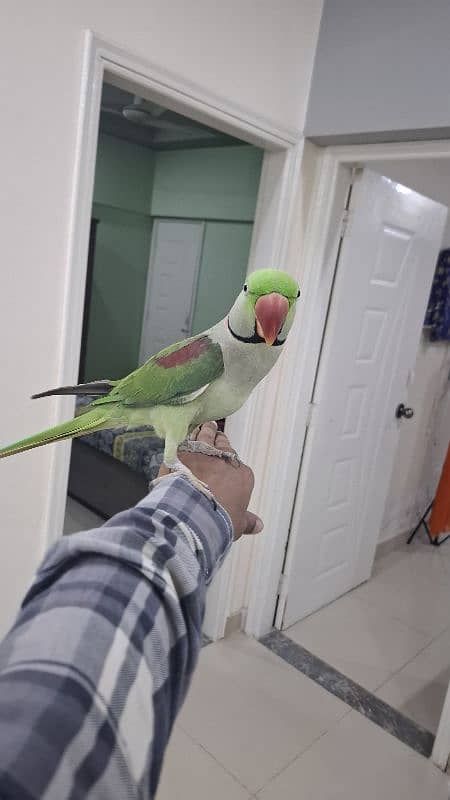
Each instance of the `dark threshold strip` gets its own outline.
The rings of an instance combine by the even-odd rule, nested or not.
[[[411,748],[427,758],[431,755],[434,742],[434,735],[386,703],[369,691],[278,631],[274,630],[260,639],[260,643],[315,682]]]

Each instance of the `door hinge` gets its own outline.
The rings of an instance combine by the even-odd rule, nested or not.
[[[348,228],[350,217],[350,210],[351,209],[347,208],[343,211],[341,222],[341,238],[344,238],[348,230]]]

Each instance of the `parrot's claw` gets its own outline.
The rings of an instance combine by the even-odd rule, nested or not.
[[[194,453],[199,453],[224,459],[238,466],[241,464],[241,460],[235,450],[226,451],[217,448],[204,442],[196,440],[189,439],[182,442],[179,446],[177,450]]]

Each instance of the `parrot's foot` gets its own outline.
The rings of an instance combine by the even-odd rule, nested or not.
[[[178,450],[187,452],[196,453],[222,458],[238,466],[242,463],[238,455],[234,450],[225,451],[217,448],[204,442],[196,440],[188,439],[183,442],[179,445]]]
[[[205,483],[195,476],[193,472],[178,459],[177,459],[172,463],[163,465],[170,470],[169,476],[165,475],[155,479],[151,485],[154,486],[161,481],[165,480],[165,478],[174,475],[181,476],[185,478],[196,488],[215,504],[216,502],[213,494],[209,488]]]

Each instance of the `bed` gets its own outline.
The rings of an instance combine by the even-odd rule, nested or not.
[[[73,440],[68,487],[68,495],[103,518],[108,519],[115,514],[134,505],[148,493],[148,483],[156,477],[163,459],[164,443],[152,430],[144,427],[100,431]],[[89,403],[93,397],[77,398],[77,407]],[[216,421],[220,430],[224,431],[225,419]]]
[[[72,446],[72,453],[69,476],[68,495],[105,519],[120,511],[133,505],[148,492],[148,483],[156,477],[163,458],[164,442],[154,435],[153,431],[143,427],[100,431],[74,440]],[[77,399],[77,407],[90,402],[91,398]]]

